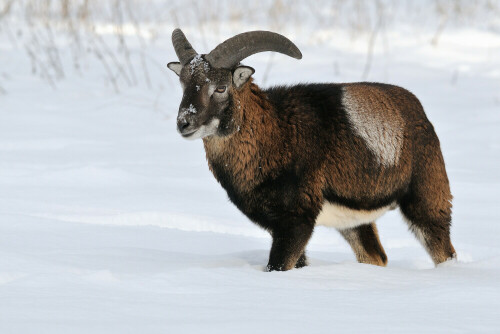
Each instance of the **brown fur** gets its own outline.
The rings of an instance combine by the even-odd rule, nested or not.
[[[203,137],[209,168],[227,192],[230,199],[247,217],[271,233],[273,240],[267,270],[286,270],[306,265],[305,247],[312,234],[319,213],[326,202],[345,207],[354,212],[367,212],[398,204],[411,229],[422,242],[436,264],[455,255],[449,236],[451,217],[451,195],[438,139],[417,98],[407,90],[391,85],[368,83],[299,85],[262,90],[250,80],[237,88],[231,81],[234,69],[213,69],[205,62],[193,67],[186,65],[179,74],[185,88],[177,125],[184,136],[189,137],[203,126],[209,126],[213,120],[218,120],[218,128],[210,128],[211,134]],[[377,227],[372,223],[339,231],[350,244],[360,262],[382,265],[387,264],[387,258],[378,238]],[[210,95],[211,90],[221,86],[227,88],[223,93]],[[189,113],[191,106],[197,111]]]
[[[387,262],[387,257],[378,237],[378,232],[375,223],[372,223],[367,225],[362,225],[354,228],[339,230],[341,234],[350,245],[356,256],[357,262],[382,266],[386,266]]]
[[[409,190],[417,190],[422,202],[407,204],[403,200],[403,213],[409,216],[411,229],[427,236],[424,245],[436,263],[446,260],[454,251],[446,235],[449,231],[451,197],[437,138],[418,101],[412,94],[398,87],[384,85],[348,84],[343,87],[359,105],[375,114],[379,118],[403,127],[403,144],[396,165],[388,167],[377,165],[364,140],[353,134],[350,124],[340,117],[337,123],[333,124],[328,136],[316,134],[318,125],[314,114],[299,111],[305,106],[300,96],[291,95],[284,110],[279,110],[270,102],[269,97],[254,84],[249,82],[241,91],[234,91],[233,103],[242,107],[235,115],[241,131],[226,137],[211,136],[203,139],[210,168],[216,177],[221,181],[212,164],[225,166],[225,172],[232,176],[234,191],[250,195],[264,180],[278,177],[286,165],[293,164],[295,169],[302,169],[310,171],[301,176],[295,213],[299,216],[308,212],[312,221],[319,212],[324,201],[334,201],[341,200],[341,204],[361,210],[371,210],[409,196]],[[385,265],[387,260],[374,225],[365,225],[342,233],[350,243],[360,262]],[[291,269],[303,254],[303,248],[310,237],[306,237],[303,241],[288,250],[288,259],[281,269]],[[252,203],[238,205],[245,212],[251,212]],[[436,222],[439,227],[426,227],[431,221]],[[418,212],[425,217],[414,217],[413,211]],[[281,247],[278,241],[273,248]],[[424,203],[432,204],[430,209]]]
[[[230,172],[238,181],[236,185],[241,192],[250,191],[266,177],[275,175],[283,163],[287,163],[287,158],[290,160],[289,147],[283,145],[280,136],[280,125],[278,120],[273,116],[274,110],[265,97],[264,93],[254,84],[247,84],[241,91],[233,90],[235,104],[245,106],[240,111],[234,115],[235,123],[240,129],[234,135],[225,137],[210,136],[203,139],[210,170],[212,170],[211,162],[217,161],[227,167]]]

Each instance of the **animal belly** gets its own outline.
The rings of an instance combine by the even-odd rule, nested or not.
[[[394,206],[391,205],[374,210],[354,210],[338,204],[324,203],[322,210],[316,220],[316,225],[332,227],[339,229],[345,229],[354,227],[372,222],[373,222]]]

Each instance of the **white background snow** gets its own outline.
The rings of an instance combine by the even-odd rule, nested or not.
[[[500,25],[498,15],[481,14],[472,21],[446,25],[433,45],[440,20],[430,5],[407,17],[392,11],[392,2],[382,2],[392,20],[376,35],[370,69],[363,77],[371,32],[362,30],[356,37],[347,25],[325,23],[317,30],[311,17],[291,22],[275,13],[277,25],[259,16],[255,24],[237,20],[217,22],[217,30],[207,20],[202,31],[186,13],[180,23],[196,49],[203,54],[233,34],[252,29],[278,30],[292,39],[302,49],[303,59],[299,61],[280,55],[260,54],[244,61],[256,69],[255,82],[263,85],[317,82],[381,81],[404,86],[419,97],[440,138],[454,197],[452,237],[459,261],[436,267],[408,230],[398,211],[390,212],[378,221],[380,236],[390,261],[386,269],[357,263],[349,247],[335,230],[318,227],[307,248],[311,266],[287,272],[264,273],[271,238],[236,210],[208,170],[201,141],[184,141],[176,131],[175,119],[182,92],[176,76],[163,65],[176,59],[168,36],[179,23],[167,18],[161,23],[145,22],[157,28],[155,39],[144,32],[147,48],[124,29],[138,83],[129,86],[118,74],[116,88],[107,77],[102,61],[83,55],[79,71],[72,71],[71,43],[63,26],[53,32],[66,73],[51,86],[38,63],[36,74],[27,51],[30,41],[22,19],[22,8],[13,8],[8,20],[0,17],[0,280],[0,333],[346,333],[361,332],[384,333],[496,333],[500,332]],[[97,35],[112,40],[114,26],[100,22],[94,27]],[[141,78],[141,51],[147,55],[151,85]],[[141,14],[145,3],[129,1]],[[301,2],[303,10],[322,11]],[[168,5],[156,9],[170,13]],[[238,1],[234,8],[245,8]]]

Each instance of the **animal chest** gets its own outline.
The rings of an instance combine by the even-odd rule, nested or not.
[[[210,161],[210,168],[215,177],[226,191],[230,200],[248,217],[253,221],[258,222],[261,226],[263,222],[270,222],[285,218],[290,218],[306,216],[312,218],[313,212],[305,212],[297,177],[294,173],[286,171],[282,171],[273,175],[263,175],[258,167],[247,166],[247,170],[243,171],[232,166],[220,163],[216,161]]]

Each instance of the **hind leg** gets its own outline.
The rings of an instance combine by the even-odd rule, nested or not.
[[[399,204],[402,213],[406,219],[410,229],[421,243],[427,251],[436,265],[449,259],[456,257],[456,254],[450,238],[451,214],[451,202],[452,196],[450,190],[443,159],[439,147],[439,143],[436,138],[426,145],[426,150],[416,162],[412,179],[407,194],[400,199]]]
[[[451,219],[449,211],[441,209],[430,209],[425,201],[413,198],[401,202],[400,207],[410,229],[414,234],[429,254],[436,265],[456,256],[455,250],[451,242],[450,235],[450,231]]]
[[[385,266],[387,263],[387,257],[381,244],[378,236],[378,232],[375,223],[363,225],[353,228],[338,230],[341,234],[350,245],[356,256],[358,262],[381,266]]]

